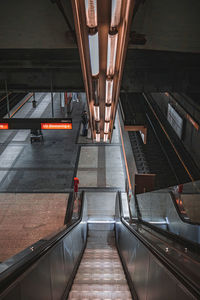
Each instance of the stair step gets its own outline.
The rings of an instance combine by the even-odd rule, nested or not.
[[[90,291],[88,290],[97,291],[129,291],[129,288],[127,284],[112,284],[114,285],[106,284],[78,284],[74,283],[72,287],[71,291]]]
[[[131,295],[125,276],[117,250],[115,247],[115,239],[113,231],[97,230],[93,231],[89,230],[87,242],[87,246],[85,250],[84,254],[74,281],[68,299],[73,300],[78,300],[76,299],[85,300],[107,300],[132,299]]]
[[[93,285],[85,285],[88,287],[84,288],[84,285],[78,285],[76,291],[74,290],[71,291],[69,296],[68,299],[71,300],[82,300],[87,299],[98,300],[105,299],[110,300],[108,299],[113,299],[117,300],[118,299],[123,300],[121,299],[131,300],[132,298],[130,292],[130,291],[123,289],[116,289],[116,285],[110,285],[110,287],[109,289],[105,289],[104,285],[101,285],[102,288],[97,290],[94,290]]]

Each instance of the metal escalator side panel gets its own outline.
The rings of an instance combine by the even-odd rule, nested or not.
[[[139,241],[135,235],[122,223],[118,222],[116,225],[118,247],[123,261],[127,268],[129,273],[135,290],[139,299],[160,299],[164,298],[171,299],[177,299],[180,294],[183,297],[180,299],[197,299],[194,295],[190,293],[188,289],[171,273],[168,270],[148,249],[143,243]]]
[[[130,226],[123,218],[121,214],[121,200],[119,194],[116,201],[116,242],[124,268],[127,271],[129,279],[129,287],[132,283],[133,290],[136,294],[136,299],[178,299],[179,295],[183,299],[196,299],[199,297],[200,293],[197,286],[182,276],[175,267],[153,248],[148,241],[144,241],[137,224]]]

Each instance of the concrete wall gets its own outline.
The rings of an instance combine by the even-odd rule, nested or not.
[[[7,48],[36,48],[40,49],[45,48],[63,48],[75,46],[65,34],[69,29],[61,13],[58,9],[56,5],[49,0],[2,0],[0,3],[0,48],[4,49]],[[200,52],[200,17],[199,19],[200,4],[200,0],[146,0],[140,7],[136,15],[132,25],[132,29],[139,33],[146,34],[147,42],[145,46],[129,46],[134,48],[164,50],[187,52]],[[66,13],[73,26],[73,17],[70,0],[62,0]]]
[[[132,30],[146,35],[147,43],[143,46],[132,46],[135,48],[147,49],[164,50],[187,52],[200,52],[200,20],[199,16],[200,8],[200,0],[146,0],[140,7],[136,15],[132,25]]]
[[[28,48],[39,49],[46,48],[44,49],[53,48],[65,48],[73,46],[73,44],[69,38],[67,38],[66,33],[69,29],[63,17],[56,4],[54,4],[49,0],[2,0],[0,3],[0,48],[4,49],[7,48]],[[71,20],[71,24],[73,24],[73,18],[70,3],[72,1],[62,1],[65,6],[65,10]]]

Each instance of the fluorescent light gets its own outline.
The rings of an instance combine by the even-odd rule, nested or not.
[[[118,33],[114,33],[116,34],[108,34],[108,44],[107,61],[107,75],[114,75],[115,69],[116,53],[117,49]]]
[[[107,142],[108,138],[108,134],[104,134],[104,142]]]
[[[95,106],[94,104],[94,117],[95,121],[100,121],[100,113],[99,106],[97,105]]]
[[[109,128],[110,124],[109,122],[105,122],[104,125],[104,133],[108,133],[109,132]]]
[[[111,27],[117,27],[119,24],[120,23],[121,9],[122,0],[112,0],[111,18]]]
[[[111,105],[109,106],[106,105],[105,108],[105,121],[110,121],[111,109]]]
[[[104,101],[108,104],[110,104],[112,101],[113,85],[113,80],[106,80],[106,101]]]
[[[98,132],[96,132],[96,142],[100,142],[100,133]]]
[[[92,28],[97,27],[97,7],[96,0],[85,0],[86,19],[86,23],[88,27]]]
[[[94,76],[98,75],[99,71],[99,53],[98,36],[98,32],[94,33],[96,34],[90,35],[89,36],[89,43],[90,57],[91,67],[92,75]]]

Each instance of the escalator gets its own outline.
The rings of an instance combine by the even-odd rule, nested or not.
[[[124,298],[128,300],[132,298],[123,269],[118,252],[115,245],[115,209],[116,193],[96,193],[95,197],[91,194],[87,193],[84,198],[87,202],[87,230],[87,241],[85,250],[79,267],[73,283],[71,291],[69,295],[69,299],[122,299]]]
[[[131,300],[132,298],[127,282],[115,244],[114,230],[106,229],[104,224],[98,224],[95,230],[89,230],[88,233],[87,244],[80,265],[73,283],[71,291],[68,299],[124,299]]]
[[[126,194],[114,193],[92,193],[87,192],[82,195],[79,205],[74,205],[74,211],[70,223],[55,234],[45,238],[0,265],[0,300],[21,300],[96,299],[200,299],[200,293],[198,277],[199,263],[185,253],[183,265],[178,268],[175,262],[171,260],[175,252],[165,253],[161,241],[155,241],[155,235],[149,232],[146,237],[138,224],[133,224],[130,218],[128,202]],[[189,265],[190,269],[186,269],[184,265]],[[168,243],[165,237],[165,248]]]

